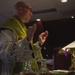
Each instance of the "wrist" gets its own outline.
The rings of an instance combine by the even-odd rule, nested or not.
[[[29,40],[28,36],[27,39],[31,44],[33,41],[34,40]]]
[[[42,46],[41,42],[38,41],[39,46],[41,47]]]
[[[46,47],[42,46],[44,45],[42,44],[38,41],[39,46],[44,50],[46,50]]]

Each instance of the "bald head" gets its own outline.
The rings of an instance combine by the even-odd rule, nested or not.
[[[21,1],[20,1],[16,3],[15,6],[15,12],[17,16],[19,16],[20,19],[24,22],[28,22],[30,19],[32,15],[31,6],[29,3]]]
[[[30,4],[22,1],[20,1],[15,4],[15,8],[16,10],[22,7],[31,8]]]

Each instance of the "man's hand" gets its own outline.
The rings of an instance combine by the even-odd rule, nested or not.
[[[46,40],[46,39],[48,35],[48,31],[46,29],[46,31],[41,33],[39,36],[38,42],[42,45],[43,45]]]
[[[37,26],[38,25],[34,24],[33,25],[28,27],[27,33],[27,37],[29,41],[33,40],[34,34],[36,30]]]

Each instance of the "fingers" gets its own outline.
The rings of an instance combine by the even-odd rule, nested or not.
[[[36,30],[37,25],[36,24],[32,24],[34,25],[28,27],[28,31],[29,29],[33,34]]]
[[[46,29],[45,34],[47,38],[48,35],[48,31]]]
[[[32,27],[33,30],[36,31],[37,25],[34,23]]]
[[[48,36],[48,31],[46,29],[45,34],[47,34]]]
[[[32,24],[34,25],[28,27],[27,34],[28,39],[31,40],[33,39],[35,31],[36,31],[36,26],[37,28],[36,24]]]
[[[47,37],[48,35],[48,31],[46,31],[42,33],[43,38],[44,37]]]
[[[34,23],[32,27],[35,28],[37,27],[36,23]]]

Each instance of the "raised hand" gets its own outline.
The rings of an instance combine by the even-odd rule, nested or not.
[[[46,29],[46,31],[41,33],[39,36],[38,40],[41,45],[43,45],[46,40],[46,39],[48,35],[48,31]]]
[[[33,40],[34,34],[36,30],[37,26],[38,25],[34,24],[33,25],[28,27],[27,33],[27,37],[29,41]]]

